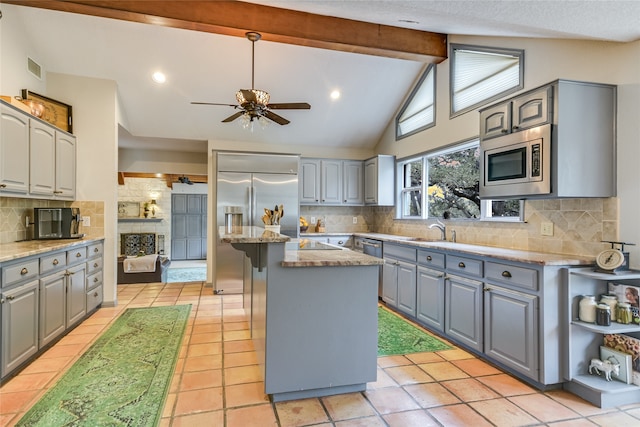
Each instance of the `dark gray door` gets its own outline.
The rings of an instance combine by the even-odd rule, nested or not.
[[[171,260],[195,260],[206,259],[207,251],[207,244],[206,239],[207,231],[206,227],[207,219],[207,195],[199,194],[174,194],[172,197],[172,223]]]

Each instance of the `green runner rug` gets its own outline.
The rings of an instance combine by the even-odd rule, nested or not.
[[[126,310],[113,324],[35,405],[19,422],[16,426],[31,426],[54,427],[64,426],[85,427],[110,426],[154,426],[158,424],[177,360],[191,305],[132,308]]]
[[[382,307],[378,307],[378,356],[399,355],[420,352],[430,352],[451,349],[452,347],[448,345],[386,309]]]

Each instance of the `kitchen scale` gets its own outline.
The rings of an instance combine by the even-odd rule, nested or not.
[[[621,242],[615,241],[602,241],[602,242],[611,244],[611,248],[604,250],[597,255],[596,260],[597,267],[595,271],[597,272],[611,274],[617,274],[623,271],[629,271],[629,252],[624,252],[624,246],[635,245],[634,243]]]

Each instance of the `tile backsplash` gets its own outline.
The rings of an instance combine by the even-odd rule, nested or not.
[[[457,242],[541,252],[591,256],[610,246],[601,240],[620,240],[618,219],[619,203],[618,198],[575,198],[577,199],[525,200],[525,222],[511,222],[460,220],[452,220],[444,221],[447,226],[447,238],[451,239],[451,231],[456,230]],[[427,228],[434,220],[395,220],[395,207],[329,207],[301,206],[300,214],[309,220],[311,216],[325,219],[327,232],[362,232],[366,231],[438,239],[441,231]],[[541,226],[543,222],[553,223],[553,236],[542,236]],[[357,217],[357,224],[353,224],[353,217]]]
[[[447,220],[448,239],[452,230],[456,230],[457,242],[526,250],[573,255],[593,255],[610,246],[601,240],[624,240],[624,236],[619,236],[619,202],[618,198],[590,199],[577,199],[536,200],[525,202],[525,223],[497,222],[485,222],[466,220]],[[300,206],[300,215],[310,221],[311,217],[324,220],[327,232],[374,232],[439,239],[439,231],[427,227],[433,220],[395,220],[395,207],[344,207]],[[30,238],[31,228],[26,227],[26,216],[32,216],[32,207],[79,207],[83,217],[90,216],[91,226],[82,225],[82,232],[92,236],[104,236],[104,201],[84,201],[66,202],[0,197],[0,244]],[[543,222],[553,222],[553,236],[543,236],[540,229]],[[161,207],[165,216],[170,209],[170,205]],[[123,198],[132,199],[134,195],[125,193]],[[169,197],[159,197],[160,200],[169,201]],[[314,224],[310,224],[309,232],[313,231]],[[161,230],[169,235],[169,230]]]
[[[91,236],[104,236],[104,202],[100,201],[76,201],[72,202],[17,198],[4,197],[0,197],[0,244],[13,242],[32,238],[33,226],[26,227],[27,216],[32,223],[33,221],[33,207],[79,207],[82,217],[90,217],[90,226],[81,225],[81,232]]]

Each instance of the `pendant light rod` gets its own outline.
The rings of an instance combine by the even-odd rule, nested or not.
[[[251,89],[255,89],[254,79],[255,69],[255,42],[256,42],[261,39],[261,34],[256,32],[248,32],[244,35],[252,42],[252,78]]]

